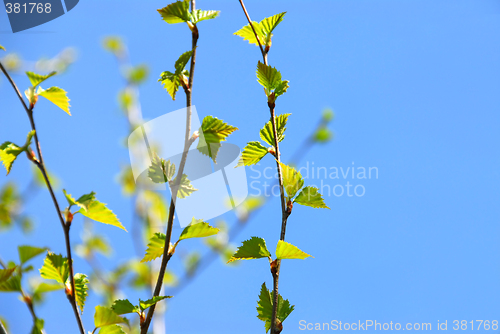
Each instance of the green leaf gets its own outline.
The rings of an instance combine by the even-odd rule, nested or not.
[[[194,24],[195,24],[202,21],[216,18],[219,15],[220,11],[212,10],[202,10],[198,9],[190,13],[190,21]]]
[[[142,83],[147,79],[149,72],[147,65],[142,64],[135,67],[130,68],[127,74],[127,77],[128,81],[136,85],[138,85]]]
[[[197,148],[201,153],[206,155],[212,158],[215,163],[217,154],[222,142],[233,132],[239,129],[224,122],[224,121],[212,116],[206,116],[203,120],[202,124],[199,130],[200,137]]]
[[[78,206],[85,211],[88,211],[89,206],[94,200],[95,202],[95,192],[92,192],[88,194],[83,195],[79,198],[76,200],[73,198],[71,194],[67,193],[65,189],[63,189],[63,192],[67,200],[69,205],[71,206],[75,205]]]
[[[86,274],[77,273],[74,277],[76,294],[75,292],[76,301],[82,313],[83,313],[85,302],[88,295],[88,286],[86,285],[90,282],[89,281]]]
[[[199,190],[195,188],[194,188],[190,182],[190,180],[188,179],[186,174],[183,174],[181,179],[177,193],[177,198],[178,198],[182,199],[188,197],[192,192]]]
[[[99,331],[99,334],[126,334],[126,333],[122,328],[120,325],[112,324],[114,325],[110,325],[102,327]]]
[[[285,137],[284,133],[286,129],[286,126],[288,118],[291,114],[283,114],[276,117],[275,118],[276,127],[278,142],[281,142]],[[274,141],[273,127],[270,119],[260,131],[260,135],[261,139],[270,145],[274,147],[275,144]]]
[[[316,142],[321,143],[325,143],[331,140],[331,139],[333,135],[329,128],[325,126],[320,126],[316,131],[313,136],[313,140]]]
[[[139,305],[142,311],[150,307],[160,301],[167,298],[172,298],[172,296],[156,296],[152,298],[145,301],[143,301],[139,299]]]
[[[270,43],[273,31],[277,26],[283,19],[286,12],[284,12],[264,19],[258,23],[253,20],[252,24],[263,47],[270,46]],[[241,37],[246,40],[251,44],[259,45],[252,28],[249,23],[242,28],[233,34]]]
[[[293,198],[296,194],[302,187],[304,184],[304,180],[299,172],[292,167],[286,165],[280,162],[280,164],[282,171],[283,183],[287,194],[289,199]]]
[[[187,51],[181,55],[175,63],[175,74],[178,75],[182,75],[183,72],[185,67],[189,61],[192,55],[192,51]]]
[[[67,258],[66,258],[59,254],[59,255],[49,252],[48,252],[43,265],[40,271],[41,276],[46,279],[50,279],[55,280],[60,283],[65,284],[69,276],[69,269],[68,262]]]
[[[1,44],[0,46],[0,50],[6,51],[6,50]]]
[[[266,333],[268,332],[271,326],[272,313],[273,309],[274,291],[272,294],[266,287],[265,283],[263,283],[259,297],[257,309],[258,314],[257,317],[261,320],[265,322]],[[288,300],[284,300],[280,294],[278,294],[278,300],[277,313],[276,317],[283,323],[289,315],[294,309],[293,305],[291,306]]]
[[[161,73],[161,76],[159,80],[164,86],[164,87],[172,98],[174,101],[178,90],[182,80],[181,75],[177,75],[171,72],[167,71]]]
[[[250,239],[242,242],[242,246],[239,247],[235,254],[231,257],[227,263],[232,262],[236,260],[251,259],[255,259],[267,257],[269,258],[271,255],[266,246],[264,239],[257,237],[253,237]]]
[[[11,276],[14,271],[15,271],[16,267],[11,267],[13,268],[1,269],[0,270],[0,283],[2,283],[8,280]]]
[[[82,207],[78,212],[87,217],[93,220],[106,224],[112,225],[124,230],[124,231],[128,231],[124,227],[120,222],[115,214],[108,208],[107,208],[105,204],[97,200],[91,202],[86,212]]]
[[[128,324],[127,320],[125,318],[121,317],[115,313],[112,309],[102,306],[99,305],[95,307],[94,324],[96,328],[102,327],[110,325],[119,324],[121,323]]]
[[[138,314],[140,311],[138,307],[133,305],[128,299],[123,299],[125,300],[115,300],[112,306],[111,307],[115,313],[119,315],[137,312]]]
[[[34,129],[28,133],[26,142],[24,146],[20,147],[15,144],[11,142],[6,142],[0,145],[0,160],[3,164],[7,171],[7,175],[10,173],[12,166],[18,155],[23,152],[28,150],[35,132]]]
[[[69,109],[70,105],[69,103],[70,99],[66,96],[66,91],[58,87],[51,87],[45,90],[40,87],[38,87],[37,95],[41,96],[45,98],[53,103],[64,111],[71,116],[70,110]]]
[[[31,72],[26,72],[26,74],[28,77],[33,87],[35,87],[49,78],[57,74],[57,73],[55,70],[47,75],[42,75]]]
[[[151,180],[155,183],[164,183],[168,182],[172,180],[176,169],[175,165],[170,162],[170,160],[166,161],[158,156],[154,151],[153,153],[152,163],[148,170],[148,175]]]
[[[243,151],[240,159],[238,163],[235,167],[244,166],[249,166],[257,163],[268,153],[268,149],[263,146],[260,142],[256,141],[252,141],[247,144]]]
[[[258,82],[263,86],[268,97],[274,92],[275,98],[285,93],[289,86],[288,85],[289,81],[282,80],[281,73],[273,67],[264,64],[259,61],[257,68],[257,74]]]
[[[315,208],[325,208],[330,209],[324,202],[322,196],[317,188],[310,186],[308,186],[303,189],[295,199],[294,202],[302,205],[309,206]]]
[[[146,254],[142,260],[140,261],[143,262],[151,261],[163,255],[166,237],[164,233],[157,232],[151,238],[148,244],[147,251],[146,249]]]
[[[191,238],[198,238],[211,236],[217,234],[220,230],[217,228],[211,226],[207,223],[200,220],[197,220],[193,218],[191,224],[186,227],[180,235],[179,240],[183,240]]]
[[[44,294],[50,292],[60,290],[65,288],[65,285],[58,283],[48,283],[42,282],[35,287],[33,291],[33,297],[32,295],[33,300],[37,301],[41,301],[43,297]]]
[[[178,1],[167,6],[161,9],[156,10],[160,13],[163,20],[168,23],[171,24],[186,22],[190,20],[189,5],[189,0],[185,0],[183,1]]]
[[[34,322],[33,328],[32,329],[31,334],[43,334],[44,332],[43,333],[44,324],[44,320],[39,318],[36,318]]]
[[[27,245],[22,245],[24,246],[18,246],[18,253],[21,264],[25,263],[31,259],[43,253],[47,250],[47,248],[43,248],[35,247]]]
[[[5,292],[20,292],[21,290],[21,277],[18,275],[12,275],[6,280],[0,283],[0,291]]]
[[[284,241],[280,240],[279,240],[277,245],[276,252],[276,258],[279,259],[304,259],[308,257],[312,257],[312,256],[300,250],[300,249],[293,245]]]

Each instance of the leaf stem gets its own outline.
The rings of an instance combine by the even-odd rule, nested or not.
[[[169,215],[167,225],[166,237],[165,242],[161,265],[153,295],[154,297],[160,294],[164,277],[168,262],[172,256],[170,252],[169,254],[175,209],[175,204],[177,197],[177,193],[181,180],[190,147],[195,140],[191,137],[192,97],[194,74],[196,59],[196,51],[199,34],[196,24],[192,32],[192,53],[189,74],[189,87],[185,89],[186,99],[186,125],[184,149],[179,166],[177,177],[175,178],[169,210]],[[146,334],[152,319],[157,304],[154,304],[149,308],[147,316],[141,327],[141,334]],[[195,0],[191,0],[191,10],[194,11],[196,5]]]
[[[265,52],[257,33],[253,25],[249,15],[244,4],[243,0],[239,0],[239,1],[247,19],[252,30],[253,31],[257,41],[263,57],[264,64],[267,65],[268,65],[267,60],[267,53]]]
[[[40,142],[38,138],[38,133],[36,129],[32,108],[28,108],[17,86],[2,64],[0,62],[0,68],[11,84],[22,104],[28,116],[32,128],[35,132],[34,136],[35,140],[35,143],[38,155],[38,161],[33,161],[40,170],[44,178],[58,216],[60,222],[64,232],[67,256],[70,273],[70,282],[72,290],[72,294],[67,296],[72,306],[79,328],[81,334],[85,334],[84,326],[79,313],[75,297],[75,289],[74,274],[70,242],[70,224],[66,223],[62,215],[61,211],[46,170],[42,154]]]

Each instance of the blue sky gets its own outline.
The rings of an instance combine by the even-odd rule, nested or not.
[[[302,333],[298,321],[315,322],[373,320],[398,323],[431,322],[435,332],[437,322],[448,320],[448,331],[454,320],[497,320],[500,309],[500,255],[499,250],[500,190],[500,94],[500,4],[496,1],[253,1],[246,4],[253,21],[287,10],[285,19],[276,30],[269,60],[290,82],[290,90],[277,102],[277,113],[292,112],[281,152],[285,160],[315,125],[322,109],[329,106],[335,111],[334,140],[325,146],[314,147],[302,163],[322,167],[377,167],[378,179],[306,179],[306,184],[344,185],[348,182],[365,187],[365,196],[324,196],[331,210],[316,210],[305,207],[295,208],[287,228],[287,239],[315,258],[283,262],[279,291],[297,307],[284,324],[286,333]],[[185,106],[182,97],[173,102],[157,81],[160,72],[171,69],[178,56],[190,48],[190,34],[185,25],[167,25],[155,11],[169,2],[151,1],[86,1],[56,20],[24,32],[11,34],[6,13],[0,13],[0,44],[28,60],[54,56],[65,47],[74,46],[78,52],[78,59],[65,74],[50,81],[69,91],[73,117],[47,103],[37,105],[35,115],[46,162],[73,195],[96,190],[99,199],[109,204],[130,231],[131,217],[130,200],[124,198],[115,179],[121,165],[128,162],[128,153],[122,142],[129,130],[116,102],[116,93],[123,85],[114,58],[100,47],[103,36],[120,34],[128,44],[133,64],[147,63],[152,74],[140,90],[143,115],[149,120]],[[198,8],[222,10],[219,18],[199,24],[200,35],[195,82],[194,103],[200,116],[214,115],[240,128],[229,140],[240,147],[258,138],[258,131],[269,117],[265,99],[255,77],[255,68],[260,56],[258,49],[232,34],[247,22],[237,1],[199,1]],[[272,282],[265,259],[228,267],[218,261],[170,302],[166,318],[168,333],[259,333],[264,329],[254,310],[261,283]],[[29,204],[28,211],[37,218],[36,233],[24,238],[16,229],[0,235],[0,254],[3,259],[16,259],[16,245],[26,242],[64,252],[63,235],[47,193],[42,192]],[[1,115],[0,141],[23,142],[30,124],[11,88],[3,78],[0,82]],[[64,295],[53,293],[39,311],[49,334],[76,332],[76,325]],[[255,235],[264,237],[272,250],[279,237],[279,201],[274,199],[239,236],[240,241]],[[0,294],[0,315],[8,319],[13,334],[29,332],[29,313],[14,295]],[[101,259],[106,266],[133,256],[130,234],[102,225],[95,228],[107,236],[116,250],[112,259]],[[0,185],[12,179],[25,186],[29,181],[29,165],[22,158],[8,177],[0,176]],[[99,298],[91,295],[83,317],[87,330],[92,330],[93,309]],[[29,85],[26,77],[19,75],[13,77],[23,90]],[[84,261],[76,258],[77,272],[89,271]],[[72,240],[79,240],[78,224],[73,223]],[[171,261],[173,269],[182,267],[179,259]],[[258,169],[275,165],[269,158]],[[41,258],[33,264],[40,268]],[[232,221],[232,212],[224,217]]]

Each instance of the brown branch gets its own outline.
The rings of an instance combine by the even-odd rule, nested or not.
[[[259,38],[257,33],[253,25],[249,15],[244,4],[243,0],[239,0],[239,1],[247,19],[252,30],[253,31],[256,38],[263,57],[264,64],[267,65],[267,54],[264,49]]]
[[[70,241],[70,228],[71,222],[66,223],[62,215],[61,211],[46,170],[42,154],[40,142],[38,138],[38,133],[36,130],[32,107],[28,108],[16,84],[7,72],[2,64],[0,62],[0,68],[11,84],[22,104],[28,116],[32,128],[35,132],[34,136],[35,140],[35,143],[38,155],[38,161],[33,161],[40,170],[43,176],[50,194],[60,222],[64,232],[67,256],[70,274],[70,282],[72,290],[72,294],[67,296],[72,306],[79,328],[81,334],[85,334],[84,328],[76,302],[75,295],[76,291],[75,289],[74,274],[71,250]]]
[[[174,183],[169,211],[165,243],[163,255],[159,273],[153,296],[159,296],[161,290],[166,269],[169,261],[172,256],[170,252],[170,246],[174,215],[178,188],[180,184],[188,154],[189,149],[194,140],[191,136],[192,96],[193,83],[196,58],[196,50],[199,33],[196,25],[193,25],[192,32],[192,52],[189,76],[188,87],[185,88],[187,113],[186,116],[186,121],[185,142],[184,149],[179,166],[178,173]],[[149,309],[146,319],[141,325],[141,334],[146,334],[155,311],[156,305],[154,304]],[[191,10],[195,11],[195,0],[191,0]]]

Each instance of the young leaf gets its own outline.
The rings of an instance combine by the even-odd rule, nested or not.
[[[190,20],[189,5],[189,0],[185,0],[183,1],[178,1],[167,6],[161,9],[156,10],[160,13],[163,20],[168,23],[171,24],[186,22]]]
[[[6,51],[6,50],[1,44],[0,46],[0,50]]]
[[[251,44],[255,44],[256,46],[260,46],[259,45],[258,41],[250,24],[248,24],[242,28],[234,33],[234,35],[240,36]],[[258,22],[252,21],[252,25],[254,28],[257,34],[259,40],[264,47],[265,44],[265,38],[263,33],[262,32]]]
[[[276,252],[276,258],[279,259],[304,259],[308,257],[312,257],[312,256],[300,250],[300,249],[293,245],[284,241],[280,240],[279,240],[277,245]]]
[[[273,67],[264,64],[259,61],[257,68],[257,74],[258,82],[263,86],[268,97],[274,92],[275,98],[285,93],[289,86],[288,85],[289,81],[281,79],[281,73]]]
[[[15,271],[16,267],[11,267],[13,268],[1,269],[0,270],[0,283],[2,283],[8,280],[11,276],[14,271]]]
[[[112,225],[124,230],[124,231],[128,231],[124,227],[120,222],[115,214],[108,208],[107,208],[105,204],[98,201],[99,200],[95,200],[90,203],[87,210],[81,208],[78,212],[87,217],[93,220],[106,224]]]
[[[151,261],[163,255],[166,237],[164,233],[157,232],[151,238],[146,251],[146,256],[145,254],[144,258],[140,261],[143,262]]]
[[[42,300],[43,296],[45,293],[59,290],[66,288],[63,284],[57,283],[48,283],[42,282],[35,287],[33,291],[33,295],[32,296],[33,300],[38,301]]]
[[[291,114],[283,114],[275,117],[276,128],[277,132],[278,142],[281,142],[285,137],[284,133],[286,129],[286,125],[288,118]],[[261,139],[270,145],[274,147],[275,144],[274,141],[273,127],[270,119],[260,131],[260,135]]]
[[[13,164],[19,154],[23,152],[28,150],[31,143],[32,138],[36,132],[33,130],[28,133],[26,141],[24,146],[20,147],[15,144],[10,142],[6,142],[0,145],[0,160],[3,164],[7,171],[7,175],[9,174]]]
[[[185,67],[189,61],[192,55],[192,51],[187,51],[181,55],[175,63],[175,74],[177,75],[181,75],[183,72]]]
[[[78,273],[74,275],[75,288],[76,292],[75,294],[75,298],[78,305],[80,307],[81,313],[83,313],[85,302],[88,295],[88,288],[87,284],[90,282],[85,274]]]
[[[126,324],[128,323],[126,319],[116,314],[112,309],[102,306],[99,305],[95,307],[94,324],[96,328],[102,327],[110,325],[118,324],[122,323]]]
[[[166,161],[158,156],[154,151],[152,160],[151,165],[148,170],[148,175],[151,180],[155,183],[164,183],[168,182],[172,180],[175,173],[175,165],[170,162],[170,160]]]
[[[280,162],[280,164],[282,171],[283,183],[287,194],[289,199],[293,198],[296,194],[302,187],[304,183],[304,180],[299,172],[292,167],[286,165]]]
[[[181,180],[177,193],[177,198],[178,198],[182,199],[187,197],[193,192],[198,190],[199,189],[194,188],[190,182],[190,180],[188,179],[186,174],[183,174]]]
[[[262,32],[265,36],[267,41],[272,36],[272,32],[283,19],[286,13],[287,12],[284,12],[277,14],[267,18],[263,19],[259,24],[262,30]]]
[[[143,311],[148,308],[160,301],[167,298],[172,298],[172,296],[156,296],[152,298],[145,301],[143,301],[139,299],[139,306],[141,309]]]
[[[88,211],[88,208],[91,203],[95,200],[95,192],[92,192],[88,194],[83,195],[79,198],[76,200],[73,198],[71,194],[67,193],[65,189],[63,189],[63,192],[67,200],[69,205],[71,206],[75,205],[78,206],[85,211]]]
[[[257,309],[258,314],[257,317],[261,320],[265,322],[266,333],[268,332],[271,326],[272,313],[273,309],[273,299],[274,291],[272,294],[266,287],[265,283],[263,283],[259,297]],[[276,317],[282,322],[285,320],[294,309],[294,306],[291,306],[288,300],[283,300],[282,296],[278,294],[278,300],[277,313]]]
[[[192,238],[198,238],[210,236],[217,234],[220,230],[211,226],[205,222],[199,222],[200,220],[193,219],[191,224],[186,227],[180,235],[179,240],[182,240]]]
[[[240,246],[234,255],[229,259],[228,263],[232,262],[236,260],[251,259],[255,259],[267,257],[270,257],[271,255],[266,246],[264,239],[257,237],[253,237],[250,239],[242,242],[242,246]]]
[[[115,300],[112,306],[111,307],[115,313],[119,315],[137,312],[141,311],[135,306],[127,299],[123,299],[125,300]]]
[[[200,139],[198,143],[197,149],[203,154],[207,155],[212,158],[215,163],[217,154],[222,142],[233,132],[239,129],[224,122],[224,121],[212,116],[206,116],[203,120],[202,124],[199,130],[200,135]]]
[[[126,333],[122,328],[120,325],[112,324],[114,325],[108,325],[103,327],[99,330],[99,334],[126,334]]]
[[[216,18],[219,15],[220,11],[212,10],[202,10],[198,9],[190,13],[190,21],[194,24],[195,24],[202,21]]]
[[[47,250],[47,248],[43,248],[35,247],[27,245],[22,245],[24,246],[18,246],[18,253],[21,264],[21,265],[25,263],[31,259],[43,253]]]
[[[181,81],[181,80],[180,76],[168,71],[166,71],[161,73],[160,79],[158,81],[162,83],[164,87],[167,91],[173,100],[175,101],[176,94],[179,88]]]
[[[51,87],[45,90],[39,86],[38,88],[37,95],[41,96],[45,98],[53,103],[64,111],[71,116],[69,109],[70,105],[69,103],[70,99],[66,96],[66,91],[58,87]]]
[[[259,40],[263,46],[270,46],[271,36],[272,38],[272,32],[276,27],[283,19],[286,12],[284,12],[264,19],[259,23],[253,21],[252,24],[258,36]],[[245,26],[233,34],[241,37],[246,40],[251,44],[259,45],[252,28],[249,23]]]
[[[319,192],[317,188],[309,186],[308,186],[303,189],[295,199],[294,202],[302,205],[309,206],[315,208],[325,208],[329,209],[329,207],[325,204],[321,194]]]
[[[252,141],[247,144],[243,151],[240,159],[238,163],[235,167],[245,166],[249,166],[257,163],[268,153],[268,149],[263,146],[260,142],[256,141]]]
[[[69,269],[68,262],[67,258],[63,257],[62,255],[58,255],[50,252],[48,252],[43,265],[40,271],[41,276],[46,279],[50,279],[55,280],[60,283],[65,284],[68,278],[69,274]]]
[[[57,74],[57,73],[55,70],[47,75],[42,75],[31,72],[26,72],[26,74],[28,77],[31,83],[34,88],[44,81],[53,76]]]
[[[21,277],[18,275],[13,275],[4,281],[0,283],[0,291],[5,292],[20,292],[21,290]]]
[[[30,334],[42,334],[45,332],[43,331],[44,325],[44,320],[39,318],[37,318],[34,320],[34,324]]]

